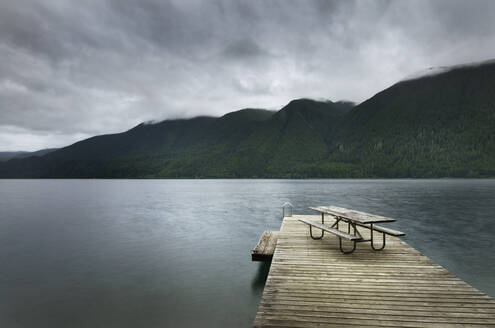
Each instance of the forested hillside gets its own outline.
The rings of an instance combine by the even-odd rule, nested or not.
[[[356,106],[347,102],[316,101],[307,99],[294,100],[277,112],[260,109],[245,109],[227,114],[219,118],[211,117],[164,121],[156,124],[141,124],[123,133],[93,137],[40,157],[13,159],[0,164],[0,177],[79,178],[252,178],[271,177],[275,178],[348,177],[495,177],[495,63],[486,63],[481,65],[456,68],[444,73],[400,82]]]

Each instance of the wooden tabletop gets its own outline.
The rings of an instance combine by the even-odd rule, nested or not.
[[[396,221],[395,219],[381,216],[349,209],[333,206],[318,206],[314,207],[309,207],[309,209],[322,213],[340,217],[345,220],[354,221],[362,224],[366,224],[388,222],[392,222]]]

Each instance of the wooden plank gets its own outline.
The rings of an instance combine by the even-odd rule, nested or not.
[[[343,232],[320,223],[316,222],[304,218],[300,218],[299,221],[309,225],[325,231],[336,235],[340,237],[345,238],[349,240],[358,240],[362,239],[362,238]]]
[[[320,240],[314,240],[309,237],[305,220],[320,226],[316,221],[320,219],[319,215],[307,216],[294,215],[284,219],[278,236],[269,274],[254,323],[255,327],[458,327],[495,327],[495,300],[474,288],[396,237],[387,237],[387,247],[381,252],[373,252],[367,243],[359,243],[355,253],[342,255],[338,247],[338,238],[326,235]],[[369,229],[358,228],[364,239],[369,238]],[[325,218],[325,224],[332,224],[335,219]]]
[[[357,211],[335,206],[318,206],[314,207],[309,207],[309,209],[322,213],[331,215],[350,219],[350,220],[364,224],[376,223],[391,222],[397,221],[395,219],[381,216],[364,212]]]
[[[376,225],[373,225],[373,230],[380,232],[382,232],[389,235],[397,237],[404,236],[405,236],[405,233],[400,231]],[[371,227],[372,226],[363,224],[357,223],[356,224],[364,228],[371,229]]]
[[[274,231],[265,231],[260,238],[257,245],[252,251],[252,261],[271,261],[272,259],[275,248],[277,241],[278,232]]]

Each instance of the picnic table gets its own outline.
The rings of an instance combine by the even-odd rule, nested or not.
[[[305,218],[298,219],[303,223],[309,225],[309,230],[311,238],[317,240],[323,238],[325,231],[336,235],[339,239],[339,247],[342,253],[347,254],[354,252],[357,242],[370,242],[372,249],[376,251],[384,250],[386,243],[386,235],[396,236],[404,236],[405,233],[388,228],[376,225],[376,223],[383,223],[396,221],[395,219],[358,211],[335,206],[317,206],[308,208],[321,213],[321,224]],[[382,233],[382,243],[381,247],[375,247],[374,242],[374,232]],[[349,250],[344,250],[342,246],[342,238],[353,241],[353,248]],[[370,230],[370,239],[364,239],[357,227],[362,227]],[[325,224],[325,214],[334,217],[335,221],[331,226]],[[347,233],[339,229],[339,222],[347,223]],[[312,233],[313,228],[321,229],[321,235],[316,237]]]

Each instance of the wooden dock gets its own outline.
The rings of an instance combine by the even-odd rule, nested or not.
[[[319,240],[312,240],[309,236],[307,226],[298,221],[299,218],[311,218],[318,222],[320,215],[306,215],[302,216],[295,215],[283,219],[269,273],[254,324],[255,327],[495,327],[495,300],[474,288],[399,239],[387,236],[387,246],[383,251],[373,252],[368,243],[358,244],[356,251],[351,254],[343,254],[339,251],[338,238],[330,234]],[[368,229],[360,229],[365,238],[369,234]],[[331,224],[332,220],[329,216],[324,222]]]

